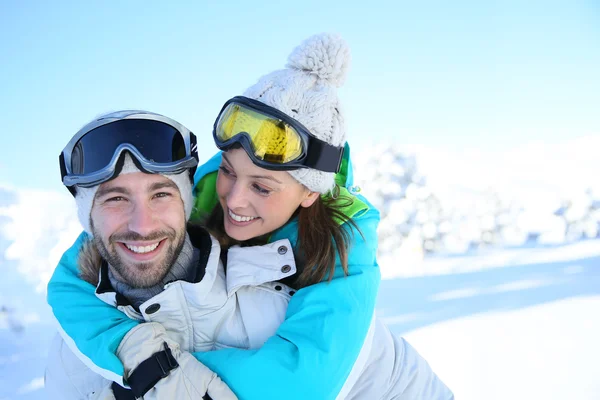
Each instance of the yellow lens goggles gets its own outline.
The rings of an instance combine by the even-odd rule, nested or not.
[[[312,168],[326,172],[338,172],[343,154],[343,147],[335,147],[313,136],[308,129],[299,122],[282,112],[259,101],[241,96],[237,96],[226,102],[215,122],[213,129],[213,137],[218,148],[225,151],[235,144],[241,145],[255,164],[266,169],[287,170],[302,168]]]
[[[303,155],[303,142],[297,131],[282,120],[266,115],[236,103],[231,103],[223,112],[217,124],[216,131],[217,138],[222,142],[226,142],[238,135],[245,134],[251,145],[255,158],[271,163],[284,164],[295,160]]]

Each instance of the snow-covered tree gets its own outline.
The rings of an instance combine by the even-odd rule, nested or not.
[[[565,221],[565,238],[568,242],[588,238],[595,238],[600,237],[600,199],[594,194],[593,190],[589,189],[577,196],[573,196],[563,202],[563,205],[554,214],[560,217]]]
[[[460,253],[471,249],[508,243],[512,244],[524,242],[527,236],[519,227],[517,221],[522,210],[512,199],[504,198],[495,190],[489,188],[483,191],[466,188],[456,189],[451,193],[436,193],[419,170],[416,156],[397,147],[381,147],[358,156],[356,170],[357,180],[368,198],[381,212],[381,221],[379,230],[380,254],[386,254],[397,251],[404,246],[417,247],[421,253],[449,252]]]

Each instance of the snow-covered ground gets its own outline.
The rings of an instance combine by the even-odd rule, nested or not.
[[[492,311],[451,320],[411,331],[404,336],[428,361],[443,380],[452,388],[457,399],[465,400],[486,399],[490,400],[519,399],[569,399],[588,400],[600,398],[600,346],[597,341],[600,336],[600,296],[583,296],[564,299],[511,311]]]
[[[75,239],[81,230],[72,198],[67,192],[53,192],[30,190],[18,190],[0,186],[0,291],[0,400],[17,399],[47,399],[43,391],[43,377],[47,350],[56,330],[51,311],[45,300],[45,286],[54,268],[63,252]]]
[[[404,276],[383,280],[377,310],[394,332],[403,336],[426,358],[441,378],[455,393],[457,399],[577,399],[583,400],[600,399],[600,343],[600,239],[546,248],[496,250],[467,256],[430,258]],[[389,264],[381,267],[391,277],[389,270],[397,267]]]

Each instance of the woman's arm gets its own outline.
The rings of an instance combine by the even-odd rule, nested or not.
[[[230,349],[193,354],[202,362],[218,374],[241,399],[268,399],[272,398],[303,399],[333,399],[348,389],[346,383],[354,366],[362,360],[359,355],[363,346],[370,346],[368,335],[374,312],[380,276],[375,256],[377,246],[376,229],[379,218],[377,211],[371,210],[356,221],[366,239],[354,231],[354,241],[349,253],[349,277],[344,277],[340,267],[337,276],[330,282],[324,282],[306,287],[300,290],[291,298],[285,320],[272,338],[267,341],[262,348],[255,350]]]

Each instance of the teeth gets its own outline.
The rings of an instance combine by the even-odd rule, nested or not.
[[[228,209],[229,216],[233,219],[238,222],[247,222],[257,218],[258,217],[254,217],[240,216],[235,214],[230,210]]]
[[[159,243],[160,242],[154,243],[156,244],[145,246],[134,246],[126,244],[125,245],[128,249],[136,253],[140,253],[141,254],[150,252],[154,250],[158,247]]]

